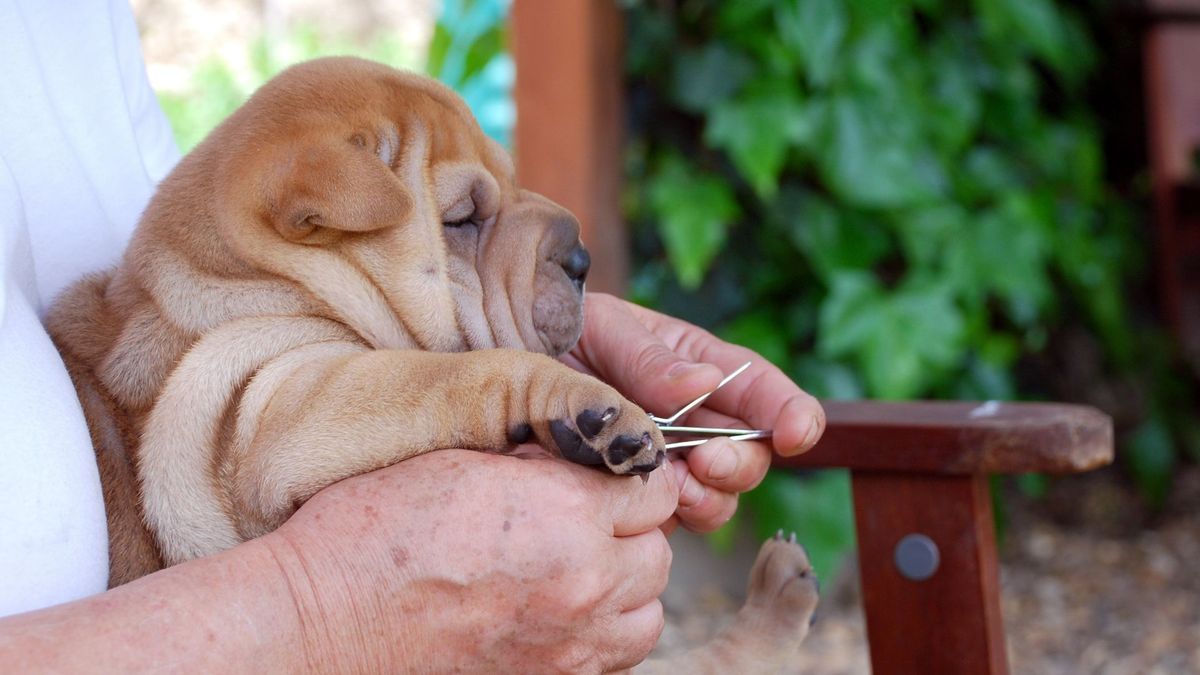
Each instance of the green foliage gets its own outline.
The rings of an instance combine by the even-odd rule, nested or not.
[[[737,532],[748,525],[756,541],[761,541],[782,531],[787,535],[794,532],[808,553],[810,560],[820,579],[833,580],[839,572],[842,553],[853,545],[855,540],[855,524],[849,507],[851,497],[849,476],[846,470],[830,470],[811,473],[804,478],[785,472],[770,472],[759,487],[744,496],[739,510],[731,521],[708,537],[710,546],[718,552],[727,553],[735,546]]]
[[[638,229],[634,299],[692,319],[761,351],[809,390],[824,396],[890,398],[1010,398],[1053,389],[1016,380],[1015,366],[1044,350],[1060,326],[1081,325],[1100,337],[1109,367],[1131,369],[1142,352],[1155,347],[1128,330],[1134,320],[1124,298],[1126,279],[1142,253],[1130,228],[1130,211],[1104,183],[1101,138],[1082,96],[1097,53],[1074,7],[1045,0],[839,2],[835,0],[682,0],[664,3],[630,0],[628,4],[631,140],[627,156],[626,216]],[[1163,494],[1182,433],[1175,424],[1151,424],[1126,448],[1135,475],[1151,496]],[[789,528],[815,518],[816,504],[790,505],[780,497],[772,506],[790,514]],[[1036,493],[1046,488],[1040,478],[1021,478],[1023,489]],[[758,517],[777,518],[759,503]]]
[[[819,578],[833,580],[840,567],[842,552],[853,546],[855,539],[855,530],[850,501],[850,484],[848,472],[843,470],[820,471],[803,479],[784,472],[771,472],[760,486],[743,497],[743,506],[753,517],[755,539],[762,540],[780,530],[796,533],[798,540],[804,545]]]
[[[188,152],[220,122],[237,108],[263,83],[288,66],[323,56],[350,55],[379,61],[399,68],[416,69],[421,62],[400,42],[392,37],[380,37],[364,45],[345,40],[325,37],[312,26],[297,26],[278,39],[260,37],[250,45],[243,59],[236,63],[214,55],[205,60],[192,72],[189,84],[184,91],[158,93],[159,102],[171,124],[177,144],[182,152]]]
[[[288,66],[323,56],[350,55],[370,59],[403,69],[423,71],[453,87],[467,101],[486,133],[507,145],[515,115],[509,93],[513,78],[513,66],[506,50],[506,25],[508,0],[445,0],[427,54],[423,58],[393,36],[383,35],[365,44],[326,36],[311,26],[295,26],[278,38],[261,37],[251,44],[246,55],[236,63],[213,55],[194,70],[186,91],[159,93],[158,99],[171,124],[180,150],[186,153],[249,97],[257,87]]]
[[[425,72],[452,87],[465,99],[485,132],[505,145],[509,143],[515,112],[510,93],[514,77],[514,67],[506,49],[508,0],[443,0],[440,16],[434,27],[425,68]]]
[[[685,287],[696,288],[716,253],[722,248],[726,237],[726,224],[737,215],[737,204],[729,186],[718,178],[695,171],[677,155],[667,154],[658,173],[658,179],[650,189],[650,203],[661,222],[661,233],[668,246],[668,254],[681,282]]]

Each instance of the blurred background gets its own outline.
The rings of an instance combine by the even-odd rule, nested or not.
[[[1200,2],[872,0],[623,0],[623,162],[621,259],[596,262],[622,272],[613,286],[638,302],[684,317],[760,352],[821,398],[1053,400],[1093,404],[1114,417],[1118,460],[1104,471],[1068,478],[1027,475],[993,480],[1002,559],[1003,606],[1014,672],[1200,673],[1200,420],[1197,394],[1200,336]],[[355,54],[436,76],[462,92],[487,133],[509,146],[519,123],[512,93],[515,77],[507,0],[134,0],[150,77],[185,152],[273,73],[294,62],[328,54]],[[781,528],[797,531],[827,583],[821,619],[807,645],[803,673],[867,672],[853,561],[854,523],[845,473],[772,473],[728,526],[688,550],[711,552],[714,562],[679,572],[689,590],[669,595],[665,650],[687,644],[713,627],[738,602],[747,543]]]

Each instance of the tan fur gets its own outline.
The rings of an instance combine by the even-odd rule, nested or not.
[[[78,281],[54,305],[46,322],[79,391],[98,456],[110,531],[110,586],[125,583],[162,567],[223,550],[274,529],[315,492],[336,481],[439,448],[503,449],[526,435],[578,462],[602,463],[615,473],[643,473],[663,462],[662,436],[643,411],[597,380],[572,371],[552,358],[572,347],[582,331],[582,281],[566,271],[571,254],[580,246],[578,222],[559,205],[517,188],[509,156],[481,132],[461,99],[436,82],[357,59],[335,58],[295,66],[267,84],[176,166],[148,205],[125,255],[115,270]],[[580,420],[607,412],[603,428],[588,434]]]

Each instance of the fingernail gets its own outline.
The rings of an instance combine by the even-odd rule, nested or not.
[[[701,501],[705,492],[704,487],[699,484],[695,477],[689,474],[684,480],[680,493],[679,502],[680,506],[687,507],[693,506]]]
[[[666,374],[668,379],[680,379],[692,373],[705,368],[705,364],[693,362],[681,361],[670,367]]]
[[[813,416],[810,420],[810,427],[807,432],[801,447],[804,451],[810,449],[819,440],[821,429],[817,416]]]
[[[739,463],[739,459],[737,454],[728,441],[722,441],[716,455],[712,460],[709,466],[707,474],[710,479],[719,481],[727,479],[734,475]]]

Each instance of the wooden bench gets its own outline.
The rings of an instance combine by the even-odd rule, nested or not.
[[[1007,673],[1008,669],[999,599],[996,548],[988,475],[1031,472],[1064,473],[1088,471],[1112,460],[1112,430],[1110,418],[1089,407],[1061,404],[934,402],[901,403],[825,401],[829,425],[823,439],[814,450],[798,457],[777,460],[776,465],[796,467],[845,467],[851,470],[862,593],[874,673]],[[906,576],[897,560],[907,536],[936,551],[936,568],[928,578]]]
[[[897,403],[825,401],[829,424],[822,443],[805,455],[776,462],[787,467],[844,467],[851,470],[864,603],[873,670],[877,673],[952,674],[1006,673],[1007,663],[1000,610],[995,537],[988,475],[996,473],[1068,473],[1088,470],[1112,461],[1111,420],[1092,408],[1057,404]],[[515,150],[520,183],[569,207],[582,220],[584,241],[600,263],[589,280],[590,289],[622,294],[628,273],[627,238],[620,219],[622,87],[622,27],[620,11],[611,0],[514,0],[511,41],[517,69]]]

